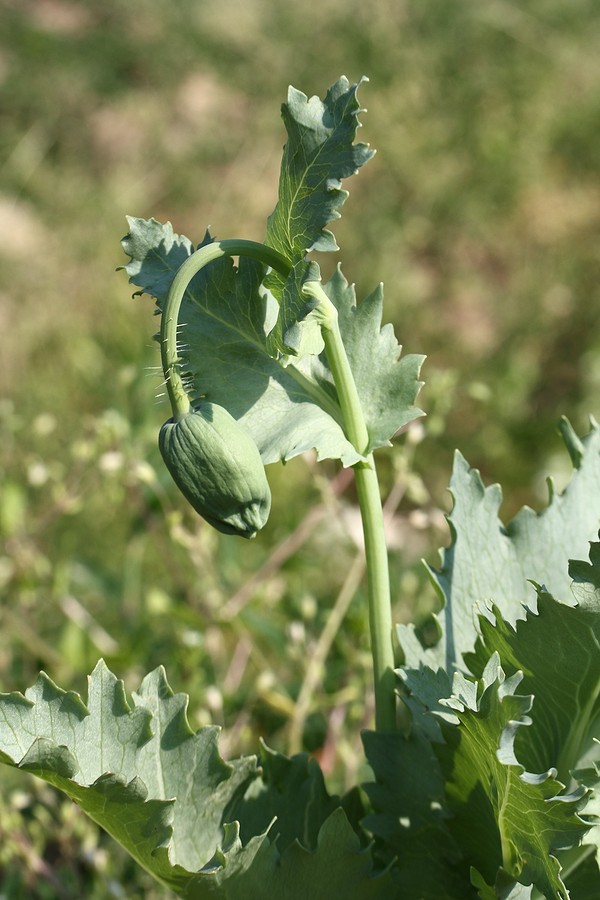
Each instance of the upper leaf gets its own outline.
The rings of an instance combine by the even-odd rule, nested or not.
[[[326,292],[338,311],[340,330],[355,382],[369,434],[369,451],[389,444],[392,437],[401,427],[424,413],[414,404],[422,383],[418,378],[425,356],[412,354],[401,357],[402,348],[397,342],[392,324],[382,326],[383,288],[381,284],[358,304],[353,286],[348,284],[339,267],[324,287]],[[320,359],[323,379],[329,377],[324,356]],[[316,362],[313,371],[317,372]]]
[[[360,457],[343,433],[338,403],[317,382],[291,365],[286,367],[271,357],[267,344],[267,337],[277,319],[277,303],[259,289],[266,270],[256,261],[243,256],[237,268],[229,257],[216,260],[199,272],[190,283],[181,308],[180,317],[182,371],[187,372],[191,399],[204,398],[223,407],[248,430],[258,447],[264,464],[289,459],[314,447],[319,458],[340,458],[345,466],[354,464]],[[130,231],[122,243],[131,260],[125,267],[131,281],[153,297],[161,310],[178,266],[195,249],[187,239],[174,235],[170,223],[162,226],[154,220],[129,218]],[[213,240],[207,235],[203,243]]]
[[[180,320],[182,370],[187,373],[191,399],[204,398],[222,406],[248,430],[258,447],[264,464],[289,459],[314,447],[319,458],[339,458],[345,466],[355,464],[361,457],[343,434],[341,409],[325,357],[308,356],[294,361],[272,359],[267,340],[277,318],[277,303],[260,288],[265,269],[254,260],[243,257],[236,268],[230,258],[217,259],[193,277],[182,304]],[[411,355],[399,360],[400,350],[390,325],[381,329],[381,293],[377,291],[357,306],[354,292],[339,270],[324,287],[338,309],[342,333],[368,424],[372,448],[386,445],[399,427],[422,413],[413,404],[420,386],[418,374],[422,357]],[[161,310],[177,267],[194,249],[187,239],[174,235],[170,225],[161,226],[155,220],[129,219],[130,232],[122,243],[131,260],[125,267],[132,282],[155,298]]]
[[[339,328],[357,389],[369,436],[368,452],[390,444],[391,439],[401,427],[424,413],[414,403],[422,385],[419,375],[424,356],[414,354],[401,357],[402,347],[398,344],[391,324],[382,325],[383,291],[381,285],[358,304],[354,286],[349,285],[339,266],[328,282],[323,285],[324,290],[338,311]],[[337,395],[325,353],[295,361],[294,367],[316,383],[337,404]]]
[[[281,166],[278,203],[268,220],[266,243],[280,251],[291,264],[301,260],[309,250],[337,250],[334,236],[323,227],[340,216],[339,210],[349,194],[341,188],[341,179],[348,178],[373,156],[374,152],[364,143],[353,143],[356,131],[359,126],[358,115],[361,111],[357,98],[357,90],[361,82],[351,85],[343,76],[328,90],[324,102],[315,96],[310,98],[293,87],[289,88],[287,103],[282,104],[282,114],[288,135]]]
[[[278,358],[285,364],[308,355],[318,355],[323,349],[324,343],[321,331],[321,320],[315,299],[308,299],[302,292],[302,284],[309,279],[318,281],[320,277],[318,265],[314,261],[300,260],[294,264],[286,281],[282,284],[281,291],[276,293],[279,303],[279,313],[275,324],[268,336],[267,348],[274,358]],[[272,272],[265,280],[265,285],[271,288],[275,288],[274,280],[278,274]]]
[[[129,263],[121,267],[128,273],[130,282],[142,288],[137,294],[147,293],[162,302],[167,296],[176,272],[195,249],[188,238],[175,233],[170,222],[162,224],[153,218],[147,220],[126,216],[130,231],[121,241],[121,246],[130,259]]]
[[[339,211],[349,193],[341,187],[341,181],[354,173],[375,154],[365,143],[354,143],[360,109],[357,99],[358,84],[351,85],[343,76],[328,91],[324,101],[315,96],[309,99],[301,92],[290,86],[287,103],[282,104],[282,113],[288,136],[284,149],[280,173],[278,203],[268,219],[265,243],[277,249],[289,262],[294,269],[286,281],[279,273],[271,272],[265,283],[280,304],[278,321],[270,336],[269,347],[273,355],[301,357],[305,354],[318,354],[323,348],[317,321],[312,312],[312,305],[302,294],[299,288],[307,269],[306,253],[311,250],[325,251],[338,250],[333,234],[323,226],[341,216]]]
[[[452,536],[452,545],[442,553],[442,570],[429,570],[444,605],[437,617],[441,637],[434,648],[424,650],[411,627],[399,626],[399,635],[408,665],[418,666],[421,661],[434,667],[441,666],[449,672],[462,665],[462,656],[473,649],[478,632],[477,615],[493,602],[507,621],[513,623],[524,617],[526,606],[535,609],[536,595],[528,581],[532,580],[547,587],[556,599],[563,603],[573,604],[568,573],[568,560],[587,556],[588,543],[596,537],[600,523],[600,427],[594,422],[589,434],[580,441],[567,421],[563,419],[561,431],[575,467],[571,481],[562,494],[555,494],[550,481],[550,503],[540,514],[525,506],[506,527],[497,515],[503,497],[498,484],[485,488],[477,471],[470,469],[463,457],[457,453],[450,488],[454,503],[452,512],[448,519]]]

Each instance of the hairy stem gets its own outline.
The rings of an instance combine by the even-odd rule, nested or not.
[[[376,731],[392,731],[396,729],[396,708],[389,569],[379,486],[373,454],[368,452],[369,436],[356,386],[339,329],[337,310],[327,296],[319,282],[310,281],[303,284],[303,292],[318,300],[325,349],[340,403],[347,437],[356,449],[364,455],[364,460],[354,466],[356,485],[364,533],[369,605],[369,618],[374,675]]]
[[[246,240],[233,239],[214,242],[206,245],[197,250],[181,265],[175,276],[162,312],[160,336],[161,359],[167,390],[175,421],[179,420],[189,412],[190,404],[179,370],[179,356],[177,345],[178,316],[185,292],[192,278],[205,266],[210,262],[225,256],[247,256],[257,259],[278,272],[286,279],[291,269],[285,258],[272,248],[260,243]]]

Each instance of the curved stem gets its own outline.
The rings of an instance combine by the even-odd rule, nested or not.
[[[347,437],[363,458],[354,468],[365,541],[365,554],[368,576],[369,618],[374,669],[376,715],[376,730],[393,731],[396,727],[396,708],[389,572],[380,493],[373,455],[368,452],[369,436],[356,386],[339,328],[337,310],[318,282],[310,281],[303,285],[302,291],[317,300],[325,349],[337,392]],[[194,275],[210,262],[225,256],[247,256],[257,259],[287,278],[291,268],[286,259],[274,249],[257,242],[233,239],[208,244],[194,252],[177,271],[162,312],[160,339],[162,364],[174,420],[178,421],[189,412],[190,404],[180,373],[177,346],[178,315],[185,292]]]
[[[174,420],[178,421],[189,412],[190,404],[179,370],[179,356],[177,348],[177,335],[179,311],[186,290],[193,277],[208,263],[225,256],[247,256],[257,259],[278,272],[286,279],[291,268],[286,259],[274,249],[254,241],[232,239],[210,243],[196,250],[179,268],[174,278],[162,311],[160,337],[161,361]]]
[[[359,396],[339,328],[337,310],[319,283],[311,281],[304,284],[301,290],[318,301],[325,349],[341,407],[347,437],[364,459],[353,467],[364,533],[369,605],[369,619],[374,676],[376,731],[392,731],[396,729],[396,705],[389,569],[382,508],[378,481],[373,454],[368,452],[369,436]]]

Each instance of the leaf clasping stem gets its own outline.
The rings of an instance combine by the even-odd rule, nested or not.
[[[347,437],[357,451],[364,455],[364,459],[353,466],[364,535],[367,576],[371,646],[374,667],[375,721],[377,731],[396,731],[396,704],[389,568],[379,484],[373,454],[369,450],[369,435],[356,385],[339,328],[337,310],[318,281],[306,281],[302,288],[303,292],[317,301],[325,350],[338,395]]]
[[[189,256],[177,271],[170,288],[161,316],[160,341],[161,361],[174,421],[180,421],[190,410],[190,402],[179,369],[179,354],[177,348],[177,335],[179,311],[187,288],[193,277],[209,263],[225,256],[246,256],[257,259],[287,278],[291,267],[285,258],[274,249],[258,242],[240,239],[228,239],[204,245]]]

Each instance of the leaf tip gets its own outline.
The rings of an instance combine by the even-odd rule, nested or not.
[[[560,419],[558,427],[574,467],[579,469],[584,453],[584,445],[574,430],[569,420],[564,416]]]

